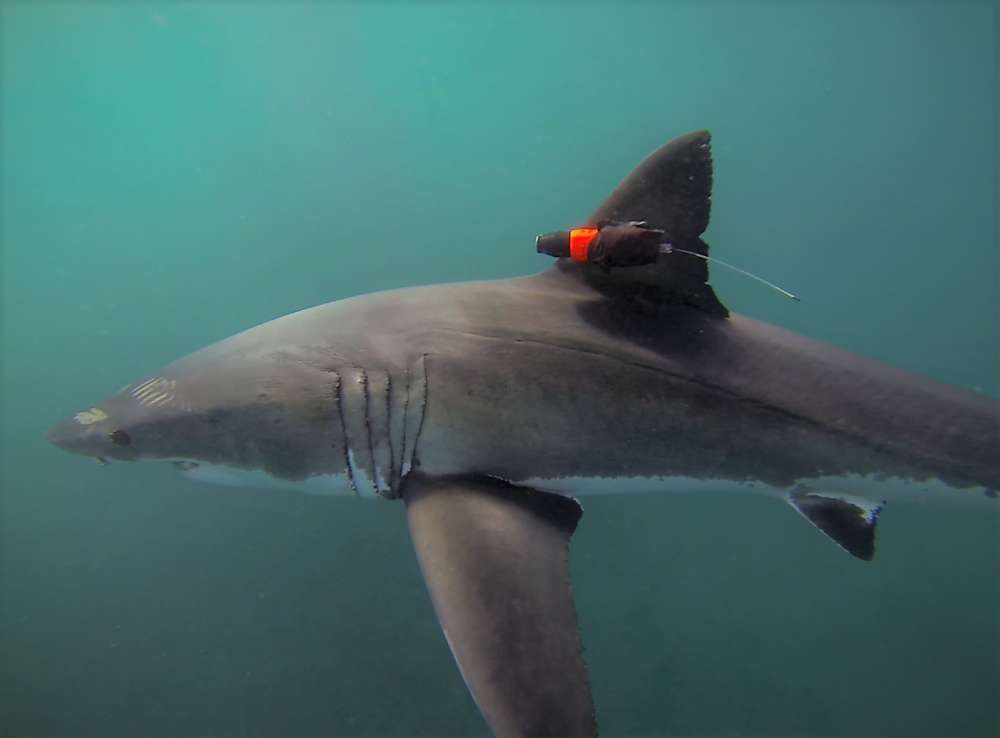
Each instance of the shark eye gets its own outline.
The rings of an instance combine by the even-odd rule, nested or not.
[[[123,446],[127,446],[131,444],[132,440],[129,434],[124,431],[119,429],[112,432],[110,436],[111,441],[117,445]]]

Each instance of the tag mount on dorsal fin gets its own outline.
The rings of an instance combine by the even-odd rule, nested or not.
[[[592,264],[575,263],[570,259],[560,259],[555,268],[561,273],[577,277],[610,297],[630,299],[634,297],[653,304],[688,304],[718,316],[728,316],[728,311],[718,299],[708,282],[708,266],[704,260],[682,251],[708,256],[708,245],[701,237],[709,223],[713,174],[709,131],[697,131],[674,139],[649,155],[618,186],[587,220],[588,226],[610,223],[644,222],[651,228],[661,230],[677,251],[663,254],[653,264],[608,270]]]

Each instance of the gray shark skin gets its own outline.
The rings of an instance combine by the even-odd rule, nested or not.
[[[224,483],[280,486],[320,493],[404,499],[416,552],[445,636],[480,711],[497,737],[598,735],[569,583],[568,545],[582,511],[573,495],[635,491],[708,490],[758,491],[782,497],[840,546],[860,559],[873,558],[875,527],[883,500],[921,496],[995,506],[1000,483],[1000,402],[938,383],[727,311],[711,290],[704,261],[677,253],[662,256],[658,264],[607,271],[566,259],[539,275],[506,280],[410,288],[333,302],[271,321],[185,357],[51,428],[48,439],[69,452],[115,461],[167,460],[193,478]],[[666,231],[674,244],[705,254],[712,174],[708,133],[701,131],[676,139],[655,152],[630,175],[587,222],[643,220]]]

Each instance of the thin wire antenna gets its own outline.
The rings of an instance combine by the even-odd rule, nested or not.
[[[668,253],[675,252],[682,253],[702,259],[709,262],[721,265],[753,279],[775,290],[785,296],[796,301],[802,301],[798,296],[763,278],[720,259],[695,252],[675,247],[668,243],[665,243],[661,245],[661,253]]]

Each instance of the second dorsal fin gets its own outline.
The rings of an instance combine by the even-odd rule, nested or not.
[[[708,245],[700,238],[709,223],[713,172],[709,131],[701,130],[675,138],[646,157],[618,186],[588,219],[587,224],[596,226],[609,222],[645,221],[650,227],[665,231],[665,239],[675,247],[708,256]],[[708,283],[708,265],[703,259],[677,252],[661,255],[656,264],[607,270],[588,264],[575,263],[562,258],[556,268],[562,272],[574,274],[601,291],[613,296],[637,296],[656,303],[689,304],[721,317],[729,314]]]

